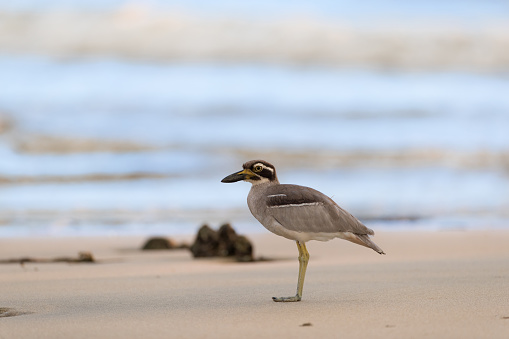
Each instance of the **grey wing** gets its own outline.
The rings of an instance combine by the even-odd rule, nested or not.
[[[359,220],[346,211],[341,208],[331,199],[322,193],[311,188],[294,185],[279,185],[267,191],[266,204],[267,202],[267,213],[271,216],[285,228],[293,231],[302,232],[311,232],[315,233],[322,232],[330,233],[343,232],[349,232],[361,235],[371,235],[375,232],[363,225]]]

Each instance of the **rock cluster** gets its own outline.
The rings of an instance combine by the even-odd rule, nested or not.
[[[190,249],[195,258],[206,257],[235,257],[236,260],[245,262],[249,261],[253,261],[253,247],[250,241],[245,237],[237,234],[230,224],[224,224],[216,231],[212,229],[207,225],[203,225],[198,232],[195,240]]]
[[[237,261],[244,262],[254,261],[253,254],[253,246],[249,240],[244,236],[237,234],[230,224],[224,224],[216,231],[211,228],[207,225],[203,225],[198,231],[194,243],[190,246],[186,244],[177,244],[171,239],[164,237],[153,237],[148,239],[142,247],[142,250],[161,250],[184,249],[189,249],[194,258],[217,257],[234,257]]]

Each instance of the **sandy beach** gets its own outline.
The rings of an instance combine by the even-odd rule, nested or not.
[[[222,259],[193,259],[187,250],[163,251],[139,251],[146,238],[134,237],[73,238],[16,238],[0,240],[0,259],[27,257],[50,258],[61,256],[76,256],[79,251],[91,251],[99,263],[50,263],[0,264],[0,307],[3,315],[0,319],[0,338],[241,338],[298,338],[302,337],[343,338],[502,338],[509,337],[509,231],[480,231],[410,232],[378,232],[375,240],[388,254],[383,257],[370,250],[341,240],[307,243],[311,257],[305,282],[303,302],[295,303],[274,303],[270,297],[294,294],[298,267],[294,242],[268,234],[250,236],[255,246],[255,255],[275,260],[250,263],[237,263]],[[190,241],[192,237],[175,238]]]
[[[509,1],[370,1],[184,1],[80,0],[0,1],[0,339],[277,338],[509,339],[509,5]],[[343,240],[307,243],[310,257],[301,302],[277,303],[271,298],[295,296],[299,267],[296,243],[272,234],[254,218],[246,202],[252,182],[228,184],[221,180],[255,158],[275,165],[259,177],[317,189],[376,232],[373,240],[387,255]],[[330,207],[316,205],[314,195],[283,188],[257,197],[281,196],[268,203],[286,217],[295,206],[307,206],[286,220],[273,216],[282,226],[303,231],[312,216],[322,231]],[[199,227],[205,223],[215,230],[229,222],[239,233],[252,241],[255,260],[251,263],[250,243],[223,227],[221,246],[192,246],[195,255],[234,253],[239,258],[193,258],[189,248],[145,252],[142,247],[150,237],[168,236],[177,244],[192,244]],[[342,215],[335,227],[352,227]]]

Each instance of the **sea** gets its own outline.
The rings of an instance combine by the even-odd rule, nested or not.
[[[280,182],[308,186],[320,190],[377,232],[409,230],[476,230],[509,229],[509,5],[507,1],[456,0],[267,1],[160,1],[86,0],[0,1],[0,237],[68,236],[177,235],[193,234],[203,223],[215,228],[229,222],[242,235],[267,232],[250,214],[246,202],[249,183],[223,184],[220,179],[239,170],[247,160],[262,159],[275,164]]]

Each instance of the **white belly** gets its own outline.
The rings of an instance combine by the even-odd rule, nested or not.
[[[311,240],[324,241],[328,241],[335,238],[339,238],[349,240],[356,236],[349,232],[336,232],[332,233],[322,232],[300,232],[289,230],[285,228],[274,219],[270,218],[272,220],[264,220],[264,222],[260,221],[265,228],[271,232],[277,235],[284,237],[288,239],[302,242],[306,242]]]

